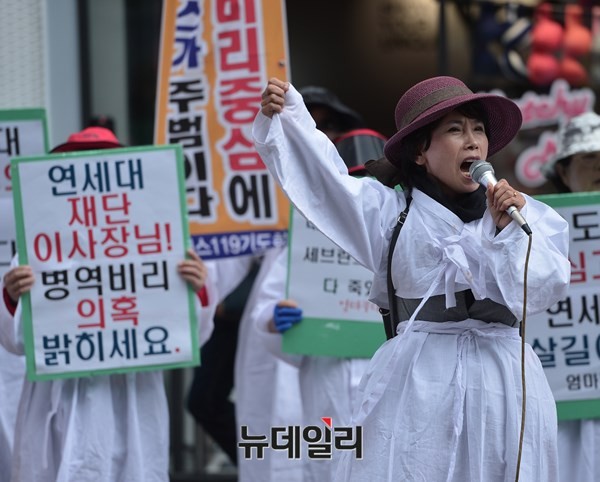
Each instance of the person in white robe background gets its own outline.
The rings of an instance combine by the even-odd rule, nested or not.
[[[299,425],[302,420],[302,410],[297,367],[288,364],[274,356],[260,341],[260,337],[255,328],[255,311],[260,304],[261,287],[267,275],[283,248],[273,248],[266,251],[260,261],[260,267],[247,301],[240,324],[234,374],[234,397],[239,440],[241,427],[246,426],[248,435],[265,435],[269,438],[271,428],[276,426]],[[244,450],[240,448],[238,452],[238,482],[252,482],[257,481],[272,482],[285,481],[302,482],[302,467],[293,460],[288,459],[286,451],[265,450],[263,459],[257,459],[255,453],[252,458],[245,457]],[[221,267],[219,273],[225,273],[230,270]],[[229,263],[235,263],[234,257]],[[239,281],[245,276],[241,275]]]
[[[217,305],[235,289],[246,277],[257,263],[259,267],[241,317],[235,358],[233,400],[234,402],[238,444],[240,441],[241,427],[246,426],[248,435],[265,435],[269,438],[271,428],[275,426],[298,425],[302,420],[302,410],[297,368],[277,358],[260,342],[260,336],[255,328],[254,311],[260,305],[261,287],[266,276],[283,248],[272,248],[261,253],[206,261],[211,287],[209,307],[213,313]],[[237,482],[252,482],[257,481],[274,482],[283,480],[293,482],[302,482],[302,467],[293,460],[289,459],[284,451],[264,450],[264,458],[257,459],[256,452],[252,450],[252,457],[246,457],[244,450],[238,446],[237,469]]]
[[[284,248],[272,265],[261,286],[257,304],[254,309],[253,316],[260,338],[270,352],[287,363],[298,368],[302,409],[302,426],[324,426],[321,417],[331,417],[336,426],[346,426],[350,424],[353,404],[356,399],[359,382],[368,364],[369,359],[295,355],[282,352],[281,334],[302,321],[302,311],[293,300],[285,299],[285,284],[287,273],[288,250]],[[333,480],[336,464],[339,454],[334,452],[330,459],[309,459],[305,449],[302,454],[303,482],[327,482]]]
[[[550,162],[543,167],[542,171],[546,178],[554,183],[559,193],[600,191],[600,116],[592,111],[574,117],[562,126],[558,134],[558,150]],[[560,482],[594,482],[600,480],[600,419],[560,420],[558,426],[558,445]]]
[[[13,443],[18,404],[21,392],[25,371],[25,358],[9,352],[0,344],[0,460],[0,482],[9,482],[11,477],[11,464]]]
[[[13,482],[165,482],[169,480],[169,425],[168,410],[162,371],[142,372],[32,382],[24,380],[18,408],[11,468]],[[36,279],[30,266],[18,266],[18,256],[14,256],[11,268],[3,278],[3,299],[0,303],[0,340],[7,351],[19,355],[24,355],[24,347],[20,297],[31,289]],[[102,127],[92,127],[71,135],[66,143],[56,147],[52,152],[64,152],[122,147],[113,133]],[[178,264],[178,273],[200,296],[206,281],[207,269],[193,250],[188,249],[188,258]],[[210,335],[212,312],[202,313],[199,298],[195,303],[199,315],[200,344]]]
[[[514,189],[505,179],[484,189],[471,179],[468,168],[476,160],[485,160],[507,145],[519,130],[523,118],[515,102],[495,94],[473,94],[460,79],[444,76],[424,80],[407,90],[400,99],[395,112],[397,131],[385,144],[385,158],[366,165],[374,174],[386,171],[385,183],[366,178],[358,180],[348,175],[334,146],[315,126],[298,93],[291,84],[272,78],[263,93],[262,108],[253,125],[254,142],[267,167],[299,211],[329,238],[374,274],[370,299],[381,307],[389,308],[387,288],[387,258],[391,236],[398,217],[412,198],[408,215],[393,252],[391,273],[400,319],[396,335],[376,352],[361,382],[353,424],[363,427],[363,459],[348,451],[343,454],[334,480],[404,480],[496,482],[512,480],[516,477],[521,416],[521,341],[518,328],[523,314],[524,263],[530,240],[505,211],[514,205],[527,220],[533,232],[527,283],[527,313],[542,312],[564,296],[569,284],[568,225],[553,209]],[[558,475],[556,436],[557,424],[554,400],[540,362],[529,345],[525,344],[527,403],[520,481],[556,481]],[[393,189],[399,183],[404,191]]]

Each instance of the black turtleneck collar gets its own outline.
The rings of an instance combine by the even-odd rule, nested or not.
[[[486,208],[486,191],[482,185],[475,191],[458,196],[452,199],[445,195],[439,185],[438,181],[428,175],[427,177],[417,176],[414,180],[415,187],[451,211],[456,215],[465,223],[467,223],[482,218]]]

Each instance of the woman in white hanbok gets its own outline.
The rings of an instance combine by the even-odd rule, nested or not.
[[[401,97],[396,109],[397,132],[385,145],[386,158],[367,166],[375,172],[387,172],[386,183],[371,179],[356,180],[347,174],[334,146],[316,128],[297,91],[289,84],[273,78],[263,93],[262,108],[253,125],[255,144],[266,164],[296,207],[328,237],[375,274],[370,299],[383,308],[389,308],[387,288],[387,258],[393,229],[410,196],[412,204],[392,255],[391,273],[400,320],[398,334],[376,352],[362,380],[352,423],[363,428],[363,456],[360,460],[352,450],[344,451],[337,472],[336,481],[394,480],[496,482],[516,479],[521,415],[521,341],[518,328],[523,312],[524,265],[529,239],[505,211],[514,205],[526,219],[533,232],[528,278],[527,313],[543,311],[565,295],[570,273],[567,224],[553,209],[513,189],[505,179],[484,189],[471,179],[468,168],[475,161],[493,155],[512,140],[523,121],[518,106],[508,99],[494,94],[473,94],[459,79],[438,76],[413,86]],[[557,481],[556,414],[554,401],[539,360],[529,345],[525,346],[527,397],[520,481]],[[392,188],[399,182],[404,191]]]

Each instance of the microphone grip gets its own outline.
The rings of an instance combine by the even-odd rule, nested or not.
[[[511,205],[506,211],[514,221],[518,223],[519,225],[527,235],[532,235],[532,231],[525,219],[518,210],[515,206]],[[479,182],[487,188],[489,183],[493,186],[497,185],[497,181],[495,177],[492,172],[485,172],[481,178]]]
[[[532,233],[531,229],[528,225],[525,219],[518,210],[515,206],[511,205],[506,211],[515,222],[517,222],[527,235],[531,235]]]

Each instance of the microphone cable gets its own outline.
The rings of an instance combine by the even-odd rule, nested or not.
[[[523,307],[521,327],[521,374],[522,396],[521,421],[518,450],[516,473],[515,478],[515,482],[519,482],[521,460],[522,456],[522,450],[524,438],[524,431],[526,412],[526,390],[525,367],[525,340],[526,318],[527,296],[527,282],[528,268],[532,244],[532,234],[528,232],[528,245],[525,262],[523,296]]]

